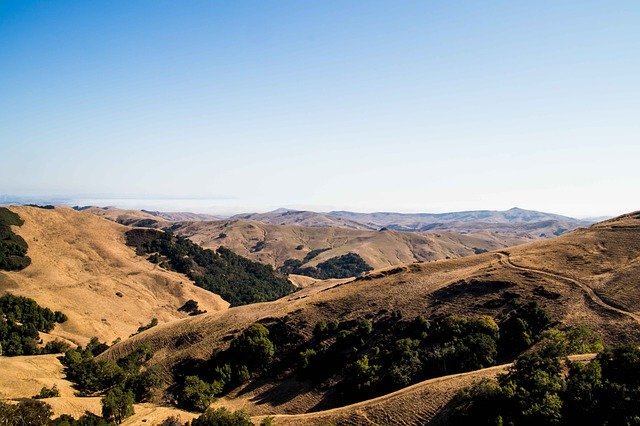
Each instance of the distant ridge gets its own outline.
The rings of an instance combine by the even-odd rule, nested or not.
[[[549,235],[543,236],[559,235],[567,231],[592,224],[594,221],[577,219],[556,214],[523,209],[515,207],[505,211],[482,210],[440,213],[407,213],[385,212],[362,213],[347,211],[332,211],[327,213],[284,209],[282,208],[264,213],[250,213],[235,215],[232,219],[252,220],[275,225],[296,225],[314,227],[336,226],[345,228],[377,230],[383,228],[401,231],[418,231],[445,230],[457,232],[473,232],[482,231],[513,232],[519,227],[526,223],[525,231],[535,233],[538,228],[541,234],[550,230],[545,228],[554,228]]]

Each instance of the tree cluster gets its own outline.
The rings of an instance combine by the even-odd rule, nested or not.
[[[269,330],[261,324],[253,324],[237,336],[231,341],[230,346],[226,351],[216,353],[210,361],[203,376],[207,381],[195,375],[186,376],[178,396],[178,401],[183,408],[198,411],[205,411],[216,397],[224,392],[234,388],[254,376],[262,372],[272,361],[275,351],[275,346],[269,337]]]
[[[320,263],[316,267],[308,266],[304,266],[308,261],[309,255],[319,250],[313,250],[302,261],[297,259],[287,259],[279,270],[284,273],[303,275],[319,279],[346,278],[358,276],[373,269],[361,256],[355,253],[350,253],[332,258]]]
[[[116,361],[105,359],[96,359],[96,356],[105,351],[109,346],[100,342],[94,337],[85,348],[81,347],[67,351],[64,356],[60,358],[67,379],[73,382],[80,395],[104,395],[102,399],[102,410],[103,418],[118,424],[125,418],[133,414],[133,403],[145,401],[151,398],[152,392],[163,384],[161,377],[154,367],[148,367],[148,362],[154,354],[147,347],[142,346],[127,356]]]
[[[12,231],[11,226],[21,226],[24,222],[19,216],[8,209],[4,207],[0,207],[0,270],[14,271],[23,269],[31,263],[31,259],[27,255],[28,245],[24,239]]]
[[[13,295],[8,293],[0,297],[0,355],[8,356],[25,355],[33,355],[43,353],[54,353],[64,347],[64,343],[58,341],[50,342],[43,348],[37,347],[40,340],[39,332],[50,332],[57,323],[64,323],[68,319],[62,312],[40,307],[33,299]]]
[[[555,338],[540,350],[526,353],[519,357],[507,373],[499,376],[497,380],[485,380],[461,392],[448,422],[455,425],[479,424],[548,425],[625,425],[638,424],[640,415],[640,348],[634,345],[624,346],[603,350],[590,362],[578,362],[562,361],[562,356],[568,347],[591,351],[603,346],[583,329],[573,335],[562,337],[571,344],[567,346]]]
[[[277,299],[294,291],[294,286],[283,276],[275,272],[271,266],[252,261],[236,254],[222,246],[216,250],[204,249],[186,238],[173,235],[172,231],[161,231],[146,229],[133,229],[126,233],[128,244],[135,247],[140,255],[148,255],[151,260],[163,267],[185,274],[199,286],[217,294],[234,306]]]

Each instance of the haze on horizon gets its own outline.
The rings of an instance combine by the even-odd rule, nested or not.
[[[640,3],[636,1],[443,2],[310,2],[276,1],[200,2],[98,2],[0,1],[0,195],[108,198],[212,199],[229,208],[263,210],[280,207],[332,210],[422,212],[523,208],[581,217],[618,214],[640,209],[640,140],[640,26]]]

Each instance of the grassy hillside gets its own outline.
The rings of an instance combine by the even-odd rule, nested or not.
[[[158,350],[157,363],[169,378],[188,365],[207,364],[214,354],[228,349],[240,332],[255,323],[262,323],[274,334],[272,326],[285,322],[289,330],[305,342],[312,342],[317,324],[334,322],[355,324],[363,319],[372,322],[372,337],[361,336],[363,353],[376,362],[373,353],[381,328],[375,326],[395,317],[408,322],[419,316],[433,321],[451,315],[464,316],[489,315],[499,322],[519,307],[533,301],[549,316],[549,326],[564,327],[587,324],[609,344],[639,342],[640,305],[635,300],[636,287],[630,280],[620,280],[620,273],[633,270],[640,255],[640,215],[634,214],[607,222],[554,239],[460,259],[419,264],[376,271],[354,281],[308,287],[295,294],[273,302],[234,308],[224,312],[187,319],[144,334],[114,346],[104,357],[120,357],[144,341]],[[276,370],[274,375],[260,374],[246,384],[231,390],[226,400],[233,406],[243,406],[253,414],[302,413],[340,405],[346,401],[330,386],[318,386],[296,373]],[[604,289],[617,285],[617,294],[628,294],[625,308],[621,296],[608,295]],[[276,340],[275,347],[287,347],[288,343]]]
[[[149,255],[148,259],[162,267],[186,274],[199,286],[220,295],[234,306],[277,299],[294,291],[295,287],[282,275],[275,272],[271,266],[253,262],[223,247],[219,247],[216,251],[202,248],[184,237],[176,236],[170,231],[160,231],[148,229],[133,229],[126,232],[127,244],[135,247],[138,254]]]
[[[165,270],[150,263],[125,244],[124,232],[129,228],[96,216],[65,208],[43,209],[31,207],[10,207],[11,211],[19,215],[25,224],[12,230],[28,243],[28,254],[32,261],[28,267],[19,271],[7,272],[0,271],[0,293],[9,292],[34,299],[38,304],[66,314],[69,319],[50,332],[57,337],[83,343],[93,336],[109,342],[119,337],[126,338],[155,317],[162,323],[185,317],[187,313],[177,311],[190,298],[198,301],[200,309],[212,312],[226,308],[229,304],[218,296],[193,285],[185,275]]]
[[[355,253],[363,259],[365,263],[376,269],[407,263],[460,257],[531,241],[531,237],[526,235],[522,236],[500,235],[487,233],[469,234],[449,233],[408,233],[393,231],[375,231],[322,227],[318,228],[288,225],[271,225],[253,221],[233,221],[195,222],[174,225],[175,234],[184,236],[205,247],[214,249],[224,246],[241,255],[277,268],[281,267],[288,261],[300,261],[303,267],[316,267],[319,263],[351,253]],[[316,256],[308,256],[316,251]]]

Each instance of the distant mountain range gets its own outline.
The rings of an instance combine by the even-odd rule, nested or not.
[[[409,214],[392,212],[361,213],[346,211],[334,211],[326,213],[281,209],[265,213],[254,213],[235,215],[231,219],[253,220],[275,225],[295,225],[311,227],[321,227],[332,226],[345,228],[375,230],[386,229],[402,231],[434,231],[471,232],[488,231],[508,233],[523,232],[536,237],[547,237],[560,235],[567,231],[590,225],[594,221],[577,219],[560,215],[516,208],[504,211],[493,211],[487,210],[441,213],[413,213]]]

